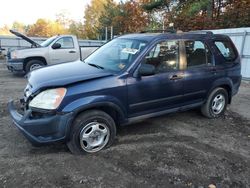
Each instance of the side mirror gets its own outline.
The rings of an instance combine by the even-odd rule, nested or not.
[[[154,66],[150,64],[146,64],[142,63],[138,71],[138,75],[141,76],[147,76],[154,75],[155,73],[155,66]]]
[[[52,49],[57,49],[61,48],[61,44],[59,43],[55,43],[52,45]]]

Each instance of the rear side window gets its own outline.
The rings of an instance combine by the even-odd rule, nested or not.
[[[212,59],[211,53],[207,46],[204,42],[200,41],[196,41],[188,40],[190,41],[185,41],[186,56],[187,62],[187,68],[194,67],[198,66],[211,64],[211,57]]]
[[[226,60],[230,61],[234,60],[237,56],[235,52],[234,47],[233,47],[231,42],[229,41],[216,41],[214,42],[216,46],[220,52],[224,57]]]

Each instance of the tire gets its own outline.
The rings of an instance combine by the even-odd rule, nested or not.
[[[98,110],[92,110],[81,113],[77,117],[74,121],[71,129],[69,141],[68,140],[67,145],[70,151],[74,154],[80,155],[78,154],[94,153],[99,151],[110,146],[113,142],[115,138],[116,134],[116,126],[114,121],[113,118],[106,113],[102,111]]]
[[[228,92],[223,88],[215,88],[210,94],[205,104],[204,103],[201,109],[202,114],[207,117],[211,119],[213,118],[217,118],[224,114],[225,111],[228,103]]]
[[[44,62],[43,62],[39,60],[31,60],[29,61],[28,61],[25,67],[25,72],[27,73],[33,70],[43,67],[45,65]]]

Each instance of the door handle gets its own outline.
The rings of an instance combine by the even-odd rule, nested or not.
[[[68,52],[70,53],[76,53],[76,51],[72,51],[74,50],[70,51]]]
[[[217,69],[214,67],[210,69],[211,73],[213,73],[215,76],[217,73]]]
[[[170,77],[170,80],[178,80],[183,78],[185,76],[181,75],[172,75],[174,76]]]
[[[213,72],[217,71],[217,69],[213,67],[214,68],[209,69]]]

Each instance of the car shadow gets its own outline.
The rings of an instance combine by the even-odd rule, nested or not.
[[[195,119],[196,118],[202,118],[202,117],[199,110],[195,109],[189,111],[176,113],[168,114],[153,118],[146,119],[142,121],[125,126],[118,126],[117,129],[117,135],[115,140],[113,144],[113,146],[117,146],[123,143],[125,141],[120,141],[123,139],[127,137],[132,137],[131,142],[127,140],[125,144],[133,144],[133,137],[140,136],[145,136],[152,134],[156,134],[164,132],[165,135],[171,132],[167,129],[171,129],[171,126],[175,126],[172,123],[181,118],[183,119],[191,117]],[[48,145],[37,147],[33,146],[32,145],[29,151],[30,154],[39,155],[43,155],[55,153],[66,153],[70,154],[70,152],[65,143],[56,143]]]

